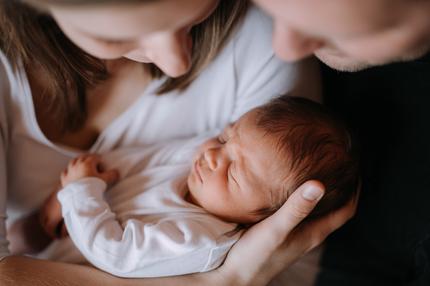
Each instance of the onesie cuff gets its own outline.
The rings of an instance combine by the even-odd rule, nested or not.
[[[98,200],[103,200],[103,195],[107,187],[107,183],[98,178],[94,177],[87,177],[74,182],[69,184],[58,193],[57,197],[62,206],[63,210],[66,209],[69,204],[78,203],[86,204],[89,200],[93,199]]]

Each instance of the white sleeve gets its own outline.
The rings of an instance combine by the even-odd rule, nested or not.
[[[220,265],[228,251],[230,247],[214,247],[215,236],[207,226],[207,222],[200,223],[198,219],[194,220],[187,218],[176,217],[162,218],[146,223],[136,219],[129,219],[122,226],[102,196],[107,185],[102,180],[95,178],[85,178],[68,186],[59,192],[58,197],[61,204],[64,220],[71,239],[87,260],[97,267],[116,276],[125,277],[157,277],[177,275],[210,270]]]
[[[0,114],[0,260],[9,254],[8,249],[8,242],[6,238],[6,209],[7,187],[6,162],[5,138],[4,129],[1,123],[3,122],[3,114]]]
[[[264,104],[273,98],[286,93],[292,90],[297,82],[298,70],[298,64],[284,62],[276,57],[272,48],[272,23],[270,18],[257,8],[253,7],[248,13],[242,28],[234,40],[234,55],[236,74],[238,78],[237,94],[238,98],[231,122],[235,121],[244,113],[257,106]]]
[[[6,210],[7,188],[7,163],[6,159],[7,137],[7,117],[6,110],[7,106],[6,102],[6,94],[10,92],[9,90],[9,85],[7,82],[7,75],[2,62],[3,56],[0,52],[0,260],[9,254],[8,247],[8,242],[6,238]]]

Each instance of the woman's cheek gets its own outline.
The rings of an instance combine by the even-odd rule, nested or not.
[[[67,35],[72,42],[77,46],[87,53],[99,59],[105,59],[107,60],[112,59],[116,59],[120,58],[129,51],[127,47],[123,46],[118,46],[115,44],[108,44],[100,43],[95,40],[84,37],[77,35],[69,34],[71,35]]]
[[[128,50],[123,48],[117,47],[112,47],[106,46],[99,44],[89,43],[81,47],[81,48],[91,55],[97,58],[102,59],[110,60],[111,59],[117,59],[122,57],[126,54],[127,54]]]

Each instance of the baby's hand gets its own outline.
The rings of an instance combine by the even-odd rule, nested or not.
[[[113,184],[117,182],[119,178],[119,174],[117,170],[110,170],[104,171],[101,165],[100,158],[98,155],[92,154],[87,154],[78,157],[71,161],[66,169],[62,172],[61,177],[61,183],[63,188],[70,183],[86,177],[96,177],[104,181],[109,185]]]
[[[67,231],[63,221],[61,210],[61,205],[57,198],[57,194],[61,188],[57,187],[51,194],[44,203],[40,211],[39,216],[39,220],[42,227],[45,231],[52,239],[63,238],[67,236]]]

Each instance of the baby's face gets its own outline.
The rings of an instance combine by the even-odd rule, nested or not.
[[[271,207],[280,198],[275,194],[280,194],[282,173],[282,166],[279,152],[275,149],[276,141],[256,126],[256,111],[252,110],[243,116],[235,123],[225,128],[219,137],[210,139],[201,145],[195,156],[187,182],[190,192],[190,199],[211,213],[229,221],[241,223],[248,223],[260,220],[262,216],[256,213],[262,209]]]

